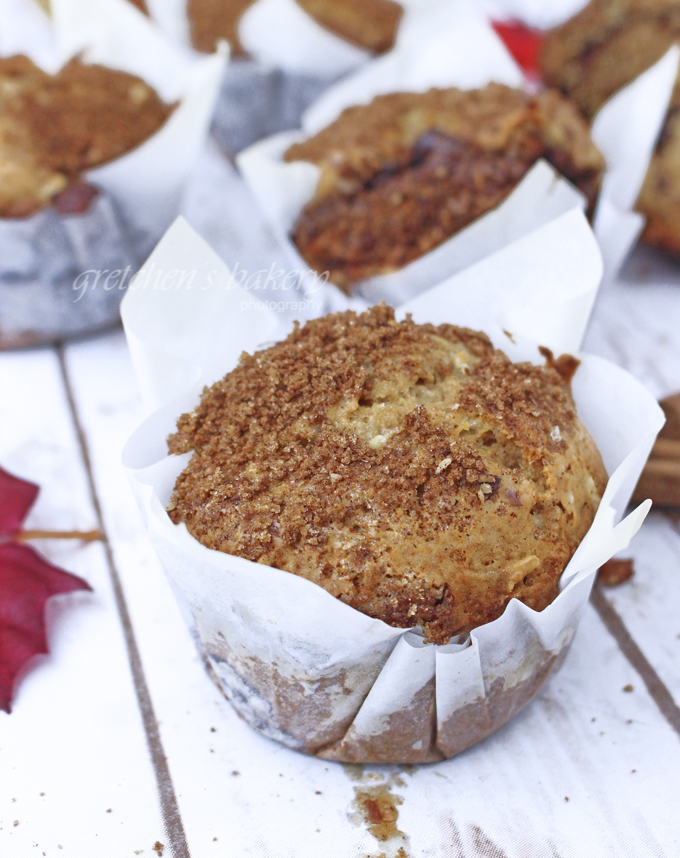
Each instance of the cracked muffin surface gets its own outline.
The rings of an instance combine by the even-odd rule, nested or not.
[[[532,95],[494,82],[478,90],[432,89],[423,93],[403,92],[377,96],[370,104],[347,108],[335,121],[315,135],[288,148],[283,160],[314,162],[321,170],[315,197],[303,208],[290,236],[305,260],[315,271],[329,271],[329,279],[349,293],[358,281],[395,271],[433,249],[504,200],[539,158],[544,158],[581,189],[593,208],[604,168],[603,158],[593,143],[586,122],[572,104],[555,90]]]
[[[558,595],[560,575],[590,526],[606,482],[604,465],[591,437],[576,414],[564,372],[570,361],[551,361],[545,366],[512,362],[482,334],[450,325],[431,326],[396,320],[391,309],[381,304],[362,314],[334,314],[308,323],[276,346],[241,358],[238,367],[203,393],[197,409],[181,417],[169,443],[170,453],[194,453],[177,481],[168,509],[172,522],[184,522],[191,534],[205,546],[303,576],[354,608],[396,627],[421,627],[428,641],[440,643],[498,617],[513,596],[540,611]]]
[[[674,43],[680,43],[680,2],[676,0],[596,0],[564,24],[547,33],[541,56],[542,74],[547,84],[559,88],[577,103],[587,116],[592,117],[605,101],[659,60]],[[676,82],[662,131],[635,208],[647,217],[643,237],[647,242],[680,255],[680,77]]]

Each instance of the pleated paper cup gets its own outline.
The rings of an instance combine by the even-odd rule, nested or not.
[[[147,523],[149,536],[215,680],[236,710],[257,731],[299,751],[328,759],[356,762],[429,762],[451,757],[496,730],[524,706],[564,660],[599,566],[629,543],[648,511],[649,501],[621,519],[663,418],[654,398],[628,373],[598,358],[583,354],[572,385],[577,410],[599,446],[610,478],[596,518],[561,577],[559,597],[540,613],[513,599],[501,617],[443,646],[427,644],[415,630],[396,628],[358,612],[304,578],[207,548],[194,539],[183,524],[174,525],[165,511],[177,477],[192,455],[168,456],[166,441],[180,415],[196,407],[202,389],[233,369],[242,350],[251,352],[287,333],[274,312],[253,308],[248,294],[237,286],[225,265],[183,221],[176,222],[147,262],[153,272],[180,271],[191,287],[173,290],[135,289],[124,298],[123,319],[138,378],[152,413],[127,443],[123,460]],[[399,318],[409,311],[417,322],[449,323],[480,328],[514,360],[542,361],[536,342],[560,352],[577,352],[602,272],[601,253],[583,215],[578,207],[399,308]]]

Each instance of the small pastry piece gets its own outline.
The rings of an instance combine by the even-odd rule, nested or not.
[[[576,414],[568,385],[556,367],[568,366],[559,361],[543,366],[513,363],[481,333],[446,325],[435,326],[395,321],[393,311],[382,304],[358,316],[351,312],[311,321],[274,347],[242,357],[238,367],[205,391],[196,410],[179,418],[177,433],[169,438],[170,453],[194,453],[178,480],[167,510],[174,523],[184,522],[192,535],[205,546],[303,576],[356,609],[398,627],[422,627],[427,640],[440,643],[499,617],[513,596],[540,612],[558,595],[560,575],[591,524],[607,480],[597,446]]]
[[[313,137],[291,147],[284,155],[286,161],[307,160],[322,168],[316,197],[303,209],[291,237],[307,263],[317,271],[330,271],[330,280],[349,292],[359,280],[398,269],[433,249],[481,215],[500,204],[539,158],[545,158],[582,190],[593,207],[604,167],[602,156],[591,141],[586,123],[566,99],[553,90],[533,95],[494,83],[480,90],[433,89],[425,93],[395,93],[376,97],[370,104],[346,109],[336,121]]]
[[[134,75],[73,59],[54,76],[45,73],[24,56],[14,56],[0,60],[0,176],[0,216],[24,216],[32,213],[46,204],[84,171],[117,158],[136,147],[159,129],[174,108],[164,103],[150,86]]]
[[[680,2],[676,0],[595,0],[576,16],[546,35],[541,60],[543,77],[548,84],[559,88],[575,101],[587,115],[592,117],[607,99],[660,59],[673,43],[680,41]],[[680,83],[676,83],[669,110],[636,207],[648,220],[642,237],[649,243],[680,255]]]

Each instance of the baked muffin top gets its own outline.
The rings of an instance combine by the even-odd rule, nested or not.
[[[0,216],[26,216],[42,207],[84,171],[119,157],[137,146],[157,131],[175,107],[165,104],[148,84],[134,75],[73,59],[55,75],[49,75],[23,55],[0,59],[0,212]]]
[[[513,363],[482,334],[449,325],[416,325],[410,318],[398,323],[391,309],[382,305],[365,312],[330,315],[297,328],[285,341],[253,355],[243,355],[237,368],[204,392],[196,410],[179,418],[177,432],[169,438],[170,453],[194,453],[178,480],[167,510],[174,523],[184,522],[191,534],[205,546],[304,576],[356,609],[398,627],[422,627],[427,640],[440,643],[500,616],[512,596],[541,611],[557,594],[560,574],[591,524],[607,478],[595,444],[575,412],[568,384],[559,372],[569,361],[542,366]]]
[[[544,157],[583,191],[593,206],[604,167],[603,158],[591,140],[588,127],[574,106],[554,90],[534,95],[493,82],[480,90],[432,89],[424,93],[403,92],[377,96],[370,104],[347,108],[333,123],[312,137],[290,147],[283,157],[287,161],[305,160],[320,166],[321,174],[315,197],[302,211],[291,236],[306,262],[317,271],[329,271],[330,279],[348,292],[361,279],[396,270],[431,250],[504,199],[539,158]]]
[[[374,53],[382,53],[393,46],[403,11],[401,5],[393,0],[296,0],[299,6],[326,29],[345,40]],[[188,0],[187,10],[190,26],[192,43],[196,49],[205,52],[214,52],[218,39],[226,39],[232,47],[235,56],[245,56],[238,34],[238,28],[241,17],[256,0]]]

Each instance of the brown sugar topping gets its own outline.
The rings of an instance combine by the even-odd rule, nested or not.
[[[178,419],[178,432],[169,438],[170,453],[195,452],[179,478],[168,510],[174,523],[183,522],[203,545],[307,577],[350,605],[396,626],[422,626],[429,640],[440,642],[498,616],[514,594],[539,610],[556,596],[559,575],[591,521],[606,477],[594,444],[575,414],[569,390],[553,368],[513,363],[482,334],[449,325],[435,326],[396,321],[392,310],[383,305],[359,315],[350,312],[312,321],[266,351],[242,356],[238,367],[203,393],[199,407]]]
[[[593,206],[605,163],[590,138],[586,123],[568,101],[554,91],[532,95],[496,83],[480,90],[432,89],[425,93],[394,93],[376,97],[370,104],[347,108],[336,121],[314,136],[289,148],[284,157],[286,161],[307,160],[322,168],[316,197],[303,209],[291,236],[306,261],[318,271],[328,270],[333,281],[348,291],[358,280],[396,270],[433,249],[482,214],[499,205],[537,160],[543,156],[583,191]]]

